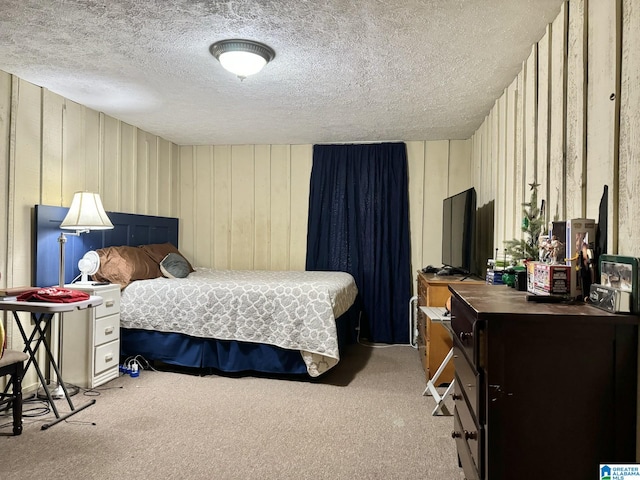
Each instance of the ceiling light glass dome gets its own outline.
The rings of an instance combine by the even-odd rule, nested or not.
[[[215,43],[210,46],[210,53],[217,59],[225,69],[233,73],[241,79],[257,73],[269,62],[275,57],[275,53],[273,49],[261,43],[249,40],[237,39],[221,40]]]

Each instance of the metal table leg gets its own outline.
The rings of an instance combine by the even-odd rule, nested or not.
[[[62,421],[92,405],[97,401],[94,398],[78,408],[74,407],[73,403],[63,380],[58,366],[47,341],[47,333],[51,331],[51,324],[54,314],[50,313],[42,313],[32,312],[31,315],[35,328],[28,337],[15,310],[13,314],[25,344],[24,352],[29,355],[29,359],[24,370],[25,372],[32,363],[41,382],[48,401],[55,416],[56,420],[43,425],[40,429],[44,430]],[[56,375],[57,380],[63,391],[66,400],[71,411],[63,415],[59,413],[37,359],[37,352],[41,345],[43,345],[47,354],[47,358]],[[31,346],[34,341],[36,342],[34,347]]]

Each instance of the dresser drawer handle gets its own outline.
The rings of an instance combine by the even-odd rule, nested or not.
[[[473,333],[467,332],[460,332],[459,336],[460,340],[464,342],[465,340],[473,338]]]
[[[107,326],[104,330],[104,334],[107,335],[113,334],[114,332],[114,327],[112,326],[108,327]]]
[[[113,307],[115,303],[113,299],[110,299],[106,301],[105,304],[106,307]]]
[[[477,432],[470,432],[465,430],[464,432],[464,436],[466,440],[470,440],[471,439],[476,440],[477,438]]]
[[[452,431],[451,435],[453,439],[458,438],[462,438],[462,433],[458,431]]]
[[[113,359],[113,354],[109,353],[110,354],[105,355],[105,363],[111,362]]]
[[[458,394],[454,394],[453,393],[452,398],[454,401],[457,400],[462,400],[463,396]]]

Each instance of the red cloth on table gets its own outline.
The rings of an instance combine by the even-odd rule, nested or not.
[[[49,287],[23,293],[17,297],[18,301],[44,302],[63,303],[71,303],[87,300],[91,297],[87,292],[56,287]]]

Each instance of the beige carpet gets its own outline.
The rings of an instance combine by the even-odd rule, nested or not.
[[[420,479],[440,480],[463,479],[451,434],[453,417],[433,417],[434,398],[421,396],[425,383],[417,351],[407,345],[376,349],[356,344],[349,349],[338,366],[316,381],[264,378],[249,376],[236,378],[216,375],[198,376],[193,374],[145,370],[136,378],[122,376],[100,387],[96,404],[47,430],[39,427],[54,416],[24,418],[24,433],[19,437],[0,436],[0,480],[33,478],[64,479]],[[11,433],[6,413],[0,417],[0,434]],[[80,393],[72,398],[77,406],[93,398]],[[25,402],[25,411],[43,405]],[[61,410],[67,405],[57,401]]]

